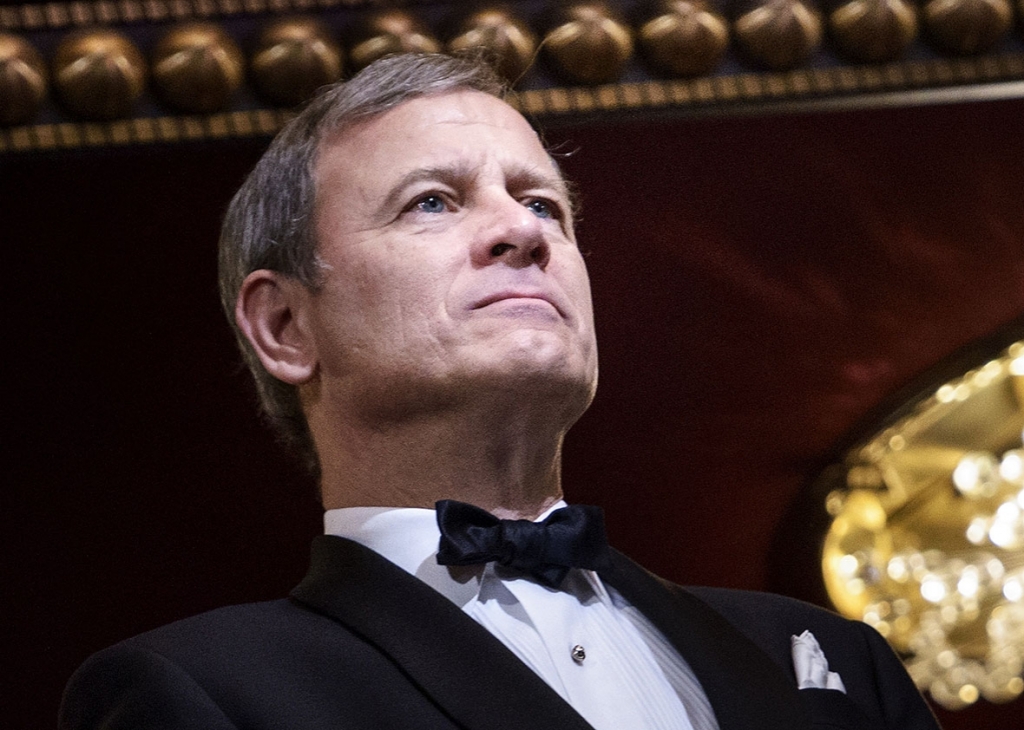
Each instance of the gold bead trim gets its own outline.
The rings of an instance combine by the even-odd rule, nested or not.
[[[94,2],[47,3],[0,7],[0,29],[29,31],[146,22],[161,22],[241,15],[253,15],[267,13],[309,13],[324,9],[369,7],[382,4],[374,0],[99,0]],[[403,5],[428,4],[423,0],[414,0]]]
[[[0,129],[0,151],[43,151],[47,150],[204,140],[273,135],[292,116],[292,112],[277,110],[258,110],[222,113],[204,116],[164,117],[131,119],[105,123],[63,123],[16,127],[6,130]]]
[[[824,95],[869,93],[1018,79],[1024,76],[1024,53],[975,59],[940,59],[873,66],[853,66],[762,74],[751,73],[695,79],[612,84],[596,87],[556,88],[518,92],[518,106],[526,113],[538,116],[551,116],[609,111],[645,110],[677,106],[697,107],[710,104],[818,99]]]

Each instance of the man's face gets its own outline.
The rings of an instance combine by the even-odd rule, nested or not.
[[[316,346],[321,395],[380,403],[382,408],[428,408],[436,401],[507,389],[570,400],[573,421],[589,403],[596,385],[597,359],[588,275],[576,244],[567,192],[562,178],[527,122],[506,103],[483,93],[468,90],[410,100],[384,114],[349,127],[324,144],[316,172],[318,253],[325,267],[322,287],[309,298],[309,322]]]

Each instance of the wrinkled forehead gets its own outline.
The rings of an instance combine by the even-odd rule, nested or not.
[[[454,139],[467,145],[457,152],[464,155],[471,139],[478,143],[477,153],[497,152],[516,166],[548,169],[545,177],[556,179],[568,195],[568,189],[560,166],[545,146],[537,130],[512,106],[496,96],[472,89],[458,89],[441,93],[417,96],[403,101],[384,111],[359,117],[337,126],[321,136],[312,174],[318,182],[323,180],[325,161],[330,160],[333,166],[342,158],[345,167],[354,172],[364,172],[372,165],[374,174],[386,174],[389,170],[409,164],[426,150],[437,148],[439,130],[455,129]],[[473,135],[473,126],[494,127],[494,143],[486,148],[479,146],[480,137]],[[463,139],[461,129],[467,129],[467,136]],[[385,150],[392,154],[380,154]]]

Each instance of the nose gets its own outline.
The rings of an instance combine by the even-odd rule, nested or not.
[[[481,266],[502,263],[517,268],[523,268],[533,265],[545,268],[550,260],[551,251],[542,220],[520,201],[503,191],[489,197],[481,212],[481,228],[473,244],[472,256],[474,265]]]

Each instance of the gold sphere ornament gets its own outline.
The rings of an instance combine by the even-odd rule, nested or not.
[[[24,39],[14,35],[0,32],[0,125],[11,125],[29,122],[35,115],[47,94],[47,74],[45,62],[33,46]]]
[[[940,48],[953,53],[967,55],[986,51],[1000,41],[1009,30],[1013,22],[1013,10],[1009,0],[931,0],[923,6],[923,19],[929,35]]]
[[[708,73],[718,65],[728,46],[730,37],[728,21],[703,0],[666,0],[658,4],[656,14],[640,27],[638,35],[641,48],[651,63],[660,70],[676,76],[693,76]]]
[[[553,64],[562,74],[574,81],[589,84],[607,83],[617,79],[633,52],[633,39],[631,29],[616,16],[604,2],[584,2],[572,4],[558,12],[556,24],[547,34],[542,44]]]
[[[537,37],[525,23],[503,7],[481,9],[471,14],[463,20],[455,36],[447,43],[447,50],[454,55],[480,52],[487,61],[492,64],[500,76],[510,83],[514,83],[523,76],[534,60],[538,44]]]
[[[225,108],[244,80],[244,57],[234,40],[219,26],[210,22],[188,22],[173,27],[163,36],[154,49],[152,65],[152,75],[160,95],[168,104],[181,111],[196,113],[210,113]]]
[[[134,104],[144,91],[147,73],[145,60],[132,41],[122,34],[111,30],[97,29],[70,33],[58,46],[52,62],[52,73],[55,86],[63,103],[72,115],[88,120],[108,120],[129,115]]]
[[[412,14],[403,10],[384,10],[372,15],[355,31],[349,54],[352,65],[356,70],[360,70],[374,61],[388,55],[412,52],[437,53],[441,51],[441,45],[425,26]]]
[[[343,52],[325,24],[313,18],[286,18],[268,24],[260,34],[257,49],[250,62],[254,84],[259,94],[276,105],[294,106],[312,97],[318,88],[338,80],[341,76],[343,67]]]
[[[739,44],[749,57],[772,70],[787,70],[796,67],[807,61],[821,43],[823,31],[821,16],[815,8],[802,0],[762,0],[738,17],[734,26],[735,35]]]
[[[838,46],[847,55],[859,61],[876,62],[890,61],[898,58],[916,36],[918,28],[917,13],[914,5],[906,0],[848,0],[834,9],[829,16],[829,27]]]

